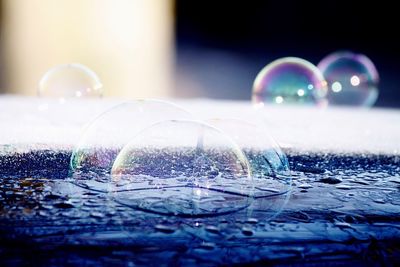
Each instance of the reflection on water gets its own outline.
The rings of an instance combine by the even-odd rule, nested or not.
[[[274,198],[254,198],[249,206],[235,212],[218,216],[196,217],[168,216],[146,211],[131,203],[122,203],[112,195],[87,189],[63,179],[42,176],[38,173],[27,178],[12,177],[5,174],[7,168],[2,157],[0,161],[2,168],[0,188],[0,231],[3,262],[28,261],[50,264],[73,258],[79,264],[98,263],[103,260],[120,263],[150,264],[164,258],[170,263],[207,265],[267,261],[276,263],[289,262],[293,263],[308,259],[323,261],[335,254],[334,262],[367,264],[377,260],[392,263],[399,259],[398,240],[400,233],[398,215],[400,211],[399,176],[400,167],[394,156],[364,156],[303,155],[289,153],[289,162],[293,170],[291,174],[293,186],[291,197],[277,218],[267,219],[277,212],[270,208]],[[55,168],[68,168],[68,161],[64,166],[55,164],[60,161],[41,162]],[[152,198],[148,194],[148,204],[157,207],[157,194]],[[50,251],[52,255],[42,259],[36,255]],[[266,187],[261,189],[273,193],[272,189]],[[178,197],[171,200],[179,202]],[[217,196],[213,201],[219,201]]]

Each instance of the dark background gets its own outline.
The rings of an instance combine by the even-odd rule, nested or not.
[[[252,82],[260,69],[274,59],[286,56],[295,56],[304,58],[316,64],[326,55],[337,50],[349,50],[367,55],[375,64],[380,75],[380,94],[376,106],[400,107],[400,74],[399,59],[400,15],[395,6],[389,2],[381,1],[366,1],[362,2],[346,1],[328,1],[310,2],[289,0],[269,1],[193,1],[177,0],[175,4],[176,23],[178,95],[189,96],[195,95],[215,98],[236,99],[250,99]],[[199,88],[192,93],[190,88]]]

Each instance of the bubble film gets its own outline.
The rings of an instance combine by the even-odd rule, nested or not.
[[[127,144],[118,155],[112,167],[112,180],[114,184],[115,198],[118,202],[130,206],[161,214],[187,216],[212,216],[236,211],[246,207],[250,204],[253,191],[251,170],[246,157],[236,143],[221,131],[211,126],[201,122],[184,120],[171,120],[155,124],[142,131]]]
[[[104,183],[109,182],[109,175],[113,164],[120,150],[135,136],[142,130],[158,122],[173,119],[192,119],[191,114],[185,110],[173,104],[164,101],[154,100],[137,100],[120,104],[104,112],[86,126],[80,138],[78,143],[74,149],[71,157],[70,172],[70,177],[76,177],[75,181],[79,182],[83,182],[100,190],[106,190]]]
[[[309,62],[300,58],[290,57],[286,57],[274,61],[262,69],[255,79],[253,86],[252,100],[254,104],[258,105],[260,104],[271,103],[280,105],[285,104],[293,104],[316,105],[322,106],[326,105],[326,100],[327,88],[326,83],[319,69]]]
[[[207,120],[210,124],[220,129],[234,140],[242,150],[248,160],[253,179],[254,191],[254,197],[259,200],[253,202],[258,210],[268,211],[268,215],[264,219],[269,219],[276,216],[284,207],[291,193],[291,178],[288,160],[285,154],[274,140],[268,133],[267,128],[263,125],[259,125],[236,119],[219,118]]]
[[[59,65],[47,71],[39,82],[38,95],[41,97],[48,97],[57,98],[61,103],[71,98],[101,97],[103,93],[102,85],[97,75],[92,70],[85,66],[77,63],[73,63],[71,64]]]
[[[337,105],[362,106],[371,106],[376,102],[378,95],[378,91],[379,75],[374,65],[370,59],[364,55],[345,51],[333,53],[324,58],[318,65],[326,80],[329,88],[327,97],[330,104]]]

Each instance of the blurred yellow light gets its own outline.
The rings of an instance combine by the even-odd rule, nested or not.
[[[41,77],[48,69],[57,65],[73,62],[83,63],[97,73],[104,86],[105,96],[139,97],[159,97],[171,95],[171,87],[173,59],[173,35],[172,0],[161,1],[157,0],[52,0],[3,0],[3,42],[2,47],[5,57],[6,84],[8,92],[32,95],[36,94],[38,83]]]

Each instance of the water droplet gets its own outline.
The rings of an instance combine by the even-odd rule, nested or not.
[[[350,181],[348,182],[355,183],[363,185],[370,185],[370,183],[368,181],[360,179],[356,179],[352,180],[348,180]]]
[[[307,183],[304,183],[299,185],[296,187],[303,189],[308,189],[313,188],[313,186]]]
[[[90,215],[91,217],[100,219],[104,217],[104,214],[100,212],[91,212]]]
[[[341,228],[352,228],[351,224],[346,222],[335,222],[334,225]]]
[[[155,227],[157,231],[165,233],[170,234],[176,231],[176,228],[170,226],[159,224],[155,225]]]
[[[379,198],[377,199],[373,199],[374,202],[380,204],[384,204],[387,202],[383,199]]]
[[[353,189],[353,187],[349,185],[341,184],[343,185],[337,185],[336,188],[338,189],[345,190],[349,190]]]
[[[43,217],[48,217],[49,215],[49,213],[45,211],[39,211],[38,214]]]
[[[49,205],[41,205],[42,208],[46,210],[49,210],[53,209],[53,206]]]
[[[220,232],[220,229],[218,227],[210,225],[211,226],[206,226],[205,229],[207,231],[211,233],[212,233],[216,234]]]
[[[281,191],[281,190],[274,188],[264,187],[256,186],[255,189],[262,191],[264,191],[274,193],[280,193]]]
[[[61,196],[54,194],[48,194],[50,195],[46,195],[45,198],[47,200],[54,200],[62,198],[61,197]]]
[[[73,208],[75,207],[71,204],[66,202],[60,202],[62,203],[57,203],[53,205],[54,207],[62,209],[68,209]]]
[[[252,229],[248,227],[243,227],[242,230],[243,235],[250,236],[252,236],[254,233]]]
[[[330,184],[337,184],[342,182],[342,180],[336,177],[325,177],[318,180],[318,181],[323,183]]]
[[[400,184],[400,177],[392,177],[386,180],[388,181],[389,182]]]

